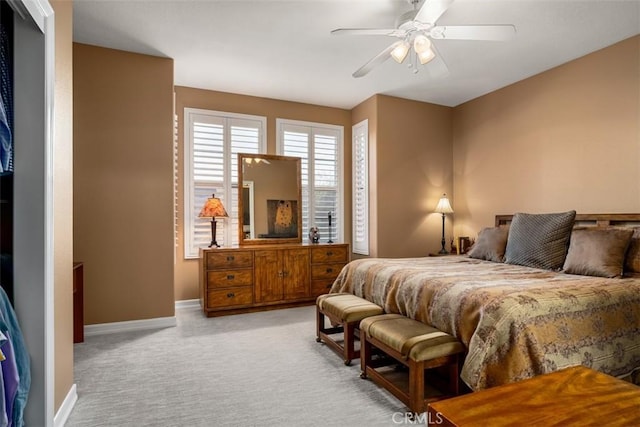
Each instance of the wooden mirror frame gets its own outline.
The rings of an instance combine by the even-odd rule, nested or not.
[[[301,173],[301,159],[298,157],[285,156],[266,154],[260,154],[238,153],[238,221],[239,245],[276,244],[302,243],[302,196]],[[244,208],[243,203],[244,164],[246,163],[246,159],[258,159],[267,162],[285,161],[286,162],[295,162],[296,177],[297,185],[297,216],[298,220],[297,229],[297,237],[267,237],[261,238],[255,237],[251,239],[246,239],[243,227]],[[254,206],[258,203],[254,199]],[[254,223],[256,218],[251,218]]]

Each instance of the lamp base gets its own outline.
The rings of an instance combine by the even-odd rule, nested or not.
[[[216,246],[214,247],[218,248],[221,246],[217,243],[216,238],[216,234],[217,222],[214,216],[211,221],[211,228],[212,238],[211,243],[208,247],[210,248]]]
[[[438,254],[442,255],[446,255],[449,253],[448,252],[445,247],[446,243],[445,238],[445,215],[446,214],[442,213],[442,234],[441,245],[441,249],[438,253]]]

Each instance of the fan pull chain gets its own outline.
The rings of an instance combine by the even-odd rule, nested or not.
[[[412,52],[411,56],[411,60],[409,66],[414,74],[417,74],[419,70],[418,69],[417,53],[413,52]]]

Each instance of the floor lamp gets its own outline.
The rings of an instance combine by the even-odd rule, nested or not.
[[[449,253],[445,247],[446,243],[445,236],[445,215],[449,213],[453,213],[453,210],[449,201],[445,194],[443,194],[439,201],[435,210],[435,212],[442,214],[442,238],[441,243],[442,247],[438,254],[445,255]]]
[[[215,219],[217,217],[229,217],[220,199],[215,197],[215,194],[212,194],[212,197],[207,199],[205,204],[199,213],[198,217],[203,218],[211,218],[211,228],[212,238],[211,243],[208,247],[210,248],[214,246],[216,247],[220,247],[216,240],[216,231],[217,223]]]

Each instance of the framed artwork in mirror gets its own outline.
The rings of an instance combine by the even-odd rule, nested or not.
[[[298,229],[297,200],[267,200],[267,211],[268,231],[268,235],[260,235],[257,237],[289,238],[293,238],[297,237]]]

